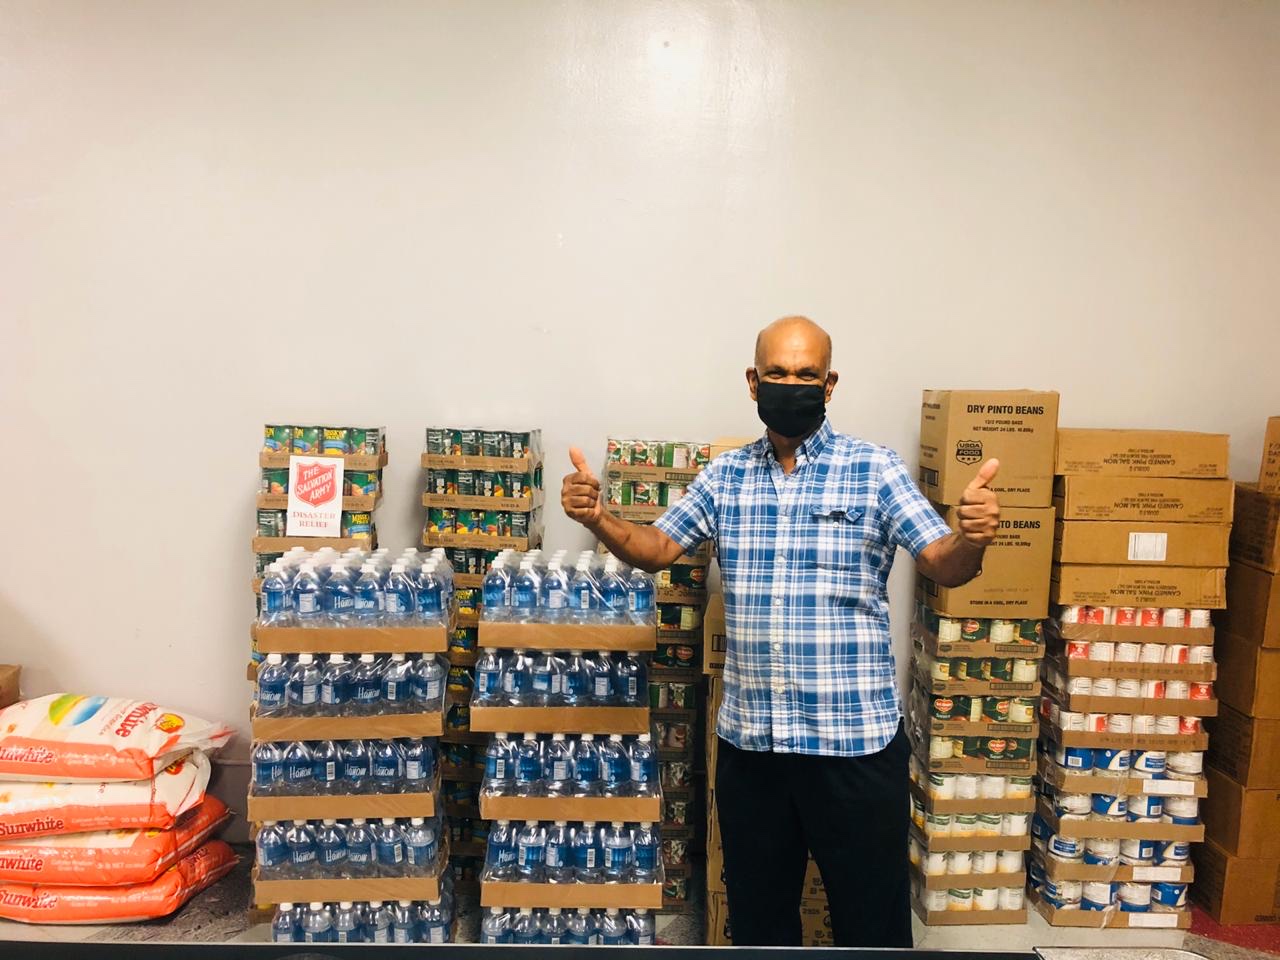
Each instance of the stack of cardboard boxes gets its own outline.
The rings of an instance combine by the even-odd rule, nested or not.
[[[1194,848],[1197,873],[1193,895],[1222,924],[1280,923],[1280,416],[1270,420],[1258,484],[1236,484],[1235,518],[1231,536],[1231,564],[1227,574],[1228,606],[1217,633],[1219,715],[1207,722],[1211,735],[1206,772],[1210,793],[1203,806],[1207,842]]]
[[[959,529],[958,504],[984,461],[999,459],[999,472],[989,486],[1000,498],[1001,516],[999,534],[987,550],[980,575],[964,586],[948,589],[921,577],[917,589],[918,613],[913,628],[912,692],[908,704],[908,731],[912,741],[912,823],[909,846],[914,907],[926,925],[1024,923],[1024,852],[1029,848],[1040,658],[1044,655],[1040,621],[1047,615],[1053,527],[1052,478],[1059,395],[1048,391],[926,391],[922,401],[920,486],[952,529]]]
[[[1198,807],[1207,790],[1201,767],[1208,738],[1201,720],[1215,715],[1212,610],[1224,607],[1226,554],[1232,510],[1231,483],[1226,479],[1228,442],[1224,435],[1153,431],[1063,429],[1058,435],[1055,492],[1057,515],[1052,592],[1054,615],[1047,623],[1041,712],[1043,744],[1029,890],[1033,902],[1050,923],[1058,926],[1187,928],[1186,891],[1192,876],[1189,845],[1204,838]]]

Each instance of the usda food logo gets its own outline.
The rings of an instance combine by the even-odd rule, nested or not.
[[[956,461],[966,465],[972,465],[984,460],[982,440],[958,440],[956,447]]]

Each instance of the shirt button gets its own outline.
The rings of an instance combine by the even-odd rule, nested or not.
[[[774,597],[774,606],[778,606],[782,605],[783,601],[781,597]]]
[[[780,641],[774,641],[772,645],[775,652],[780,652],[782,648],[782,645]]]
[[[780,682],[774,684],[772,688],[774,694],[780,695],[784,693],[784,685]]]
[[[783,513],[779,515],[778,519],[780,523],[785,524],[789,523],[790,518],[788,514]]]

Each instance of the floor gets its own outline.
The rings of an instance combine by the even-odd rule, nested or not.
[[[1180,948],[1214,960],[1274,960],[1280,953],[1280,928],[1232,928],[1219,934],[1241,942],[1266,946],[1271,949],[1252,949],[1189,933],[1170,931],[1093,931],[1050,927],[1034,910],[1025,926],[926,927],[914,920],[916,947],[932,949],[1021,951],[1049,947],[1048,960],[1127,960],[1145,960],[1145,948]],[[265,940],[270,932],[266,924],[248,925],[247,907],[250,902],[249,857],[244,856],[239,869],[197,897],[172,917],[143,923],[113,926],[36,926],[0,921],[0,940],[121,941],[242,941]],[[663,917],[659,930],[660,941],[674,945],[700,944],[702,940],[701,914]],[[460,905],[460,939],[474,941],[479,921],[479,905],[465,902]],[[1061,951],[1065,947],[1098,949]],[[1213,926],[1210,920],[1196,928]]]

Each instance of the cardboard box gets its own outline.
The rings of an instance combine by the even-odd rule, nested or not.
[[[1118,733],[1063,730],[1046,721],[1040,725],[1044,738],[1068,748],[1086,748],[1098,750],[1148,750],[1168,752],[1191,751],[1204,751],[1208,744],[1208,737],[1206,733],[1169,735],[1138,733]],[[1169,710],[1168,701],[1163,701]]]
[[[1012,642],[970,641],[942,641],[929,628],[917,621],[913,621],[910,629],[913,644],[934,659],[1009,657],[1028,660],[1041,659],[1045,654],[1044,642],[1025,641],[1016,639]]]
[[[1178,522],[1224,524],[1231,522],[1233,515],[1234,489],[1231,480],[1168,479],[1164,478],[1067,476],[1057,478],[1054,488],[1054,504],[1060,520],[1139,521],[1158,523]]]
[[[1194,869],[1191,865],[1179,866],[1132,866],[1121,863],[1110,865],[1093,865],[1080,862],[1071,862],[1043,856],[1038,851],[1033,855],[1048,877],[1055,880],[1069,880],[1107,882],[1172,883],[1190,883],[1194,881]]]
[[[365,818],[370,821],[383,818],[433,817],[436,811],[440,785],[439,771],[432,790],[419,793],[389,794],[369,794],[310,796],[259,796],[250,791],[247,800],[246,820],[256,823],[271,820],[281,821]]]
[[[1051,656],[1044,661],[1047,669],[1068,677],[1076,676],[1147,680],[1186,680],[1190,682],[1212,682],[1217,678],[1218,668],[1216,663],[1191,664],[1170,664],[1092,660]]]
[[[253,871],[254,901],[258,903],[271,903],[292,902],[296,903],[381,900],[385,901],[438,899],[440,895],[439,875],[430,877],[334,879],[292,879],[264,880],[259,878],[256,866]],[[447,862],[447,858],[442,856],[440,870]]]
[[[647,908],[655,911],[663,906],[662,883],[558,884],[483,880],[481,884],[481,905],[485,907],[496,906],[511,908],[546,908],[550,907],[604,909],[610,908],[627,909]]]
[[[1202,627],[1147,627],[1132,625],[1064,623],[1051,619],[1045,622],[1045,636],[1052,640],[1083,640],[1091,642],[1118,642],[1181,644],[1192,646],[1214,644],[1216,631],[1212,626]]]
[[[1227,524],[1151,523],[1091,521],[1060,521],[1056,524],[1053,563],[1086,564],[1132,564],[1198,567],[1227,567],[1231,529]]]
[[[913,886],[923,890],[946,890],[958,887],[961,883],[965,889],[999,889],[1005,887],[1025,887],[1026,875],[1024,871],[1013,873],[968,874],[962,877],[954,874],[926,875],[914,864],[911,868]]]
[[[1215,651],[1219,667],[1215,691],[1221,701],[1248,716],[1272,719],[1280,718],[1280,650],[1258,646],[1229,634],[1220,633]]]
[[[1051,831],[1064,837],[1081,839],[1096,838],[1137,839],[1199,842],[1204,839],[1205,829],[1204,824],[1184,825],[1160,822],[1144,822],[1080,819],[1060,819],[1046,799],[1041,797],[1037,811],[1038,815],[1048,826]]]
[[[1228,605],[1221,621],[1225,632],[1255,644],[1270,648],[1280,648],[1280,577],[1243,562],[1235,562],[1227,569],[1227,585]]]
[[[20,665],[0,664],[0,708],[16,703],[20,698],[19,682],[21,669]]]
[[[1249,788],[1280,789],[1280,720],[1254,718],[1224,705],[1216,718],[1204,721],[1210,736],[1208,762],[1237,783]]]
[[[532,473],[542,464],[542,451],[535,451],[533,456],[526,458],[514,458],[422,453],[420,459],[420,466],[424,469],[438,469],[467,470],[487,472],[504,472],[524,474]]]
[[[1231,535],[1231,555],[1233,560],[1241,560],[1273,573],[1280,570],[1280,494],[1262,493],[1255,484],[1237,483],[1235,497],[1235,520]]]
[[[1240,858],[1230,855],[1211,840],[1192,847],[1192,858],[1196,867],[1197,879],[1188,892],[1217,922],[1224,925],[1280,923],[1280,859]]]
[[[1053,566],[1050,596],[1054,603],[1141,607],[1145,606],[1220,609],[1226,606],[1226,576],[1224,568],[1062,564]]]
[[[544,505],[544,492],[540,489],[532,489],[530,497],[497,497],[468,495],[424,493],[421,499],[422,505],[429,508],[434,507],[452,509],[481,510],[490,510],[510,512],[530,512]]]
[[[727,630],[723,594],[713,592],[709,596],[703,619],[703,654],[702,673],[712,675],[723,674],[727,649]]]
[[[529,797],[480,795],[480,816],[487,820],[524,821],[528,820],[549,821],[564,820],[576,822],[643,822],[662,823],[662,798],[658,796],[646,797],[583,797],[561,796]]]
[[[1205,772],[1209,787],[1209,797],[1202,805],[1202,816],[1206,829],[1206,837],[1232,856],[1280,859],[1280,790],[1272,788],[1252,789],[1245,787],[1210,765]]]
[[[758,436],[726,436],[717,438],[710,443],[710,458],[713,460],[721,454],[737,449],[755,442],[762,437]]]
[[[399,738],[408,737],[439,737],[443,732],[443,717],[439,709],[432,712],[389,715],[343,717],[263,717],[251,716],[251,730],[254,740],[290,741],[295,740],[327,740]]]
[[[321,651],[328,653],[360,654],[367,653],[421,653],[444,652],[448,649],[448,640],[454,630],[452,626],[310,628],[296,627],[271,627],[252,624],[251,630],[258,652],[291,654]],[[650,629],[651,648],[653,637]]]
[[[725,894],[727,889],[724,874],[723,849],[721,845],[717,843],[713,848],[708,842],[706,868],[707,890],[709,894],[716,893]]]
[[[1102,911],[1087,911],[1079,909],[1059,909],[1041,898],[1033,889],[1028,891],[1028,899],[1050,926],[1079,928],[1106,929],[1126,928],[1131,929],[1189,929],[1191,925],[1191,911],[1186,909],[1169,912],[1132,913],[1114,909]]]
[[[1258,485],[1259,489],[1264,493],[1280,494],[1280,415],[1269,419],[1266,427]]]
[[[1000,471],[990,486],[998,495],[1002,508],[1046,506],[1050,504],[1059,397],[1056,392],[925,390],[921,407],[919,486],[934,502],[955,505],[983,462],[993,457],[1000,459]]]
[[[1134,777],[1110,777],[1090,772],[1072,771],[1060,766],[1049,755],[1042,755],[1039,759],[1038,771],[1041,779],[1060,793],[1103,793],[1115,795],[1194,796],[1202,798],[1207,795],[1207,782],[1203,777],[1195,780],[1149,779]]]
[[[1025,907],[1018,910],[972,911],[928,911],[918,895],[913,893],[911,900],[912,908],[925,926],[1016,925],[1025,925],[1027,921],[1027,911]]]
[[[803,898],[800,905],[802,929],[802,945],[806,947],[834,946],[830,922],[830,911],[826,900]],[[707,930],[706,941],[708,946],[732,946],[732,938],[726,894],[718,892],[710,892],[707,899]]]
[[[570,733],[617,734],[630,735],[650,732],[649,711],[647,707],[492,707],[471,706],[470,711],[470,731],[483,733],[504,732]]]
[[[1048,612],[1048,583],[1052,557],[1054,516],[1051,508],[1002,507],[999,531],[984,555],[982,569],[975,579],[960,587],[947,588],[921,577],[923,592],[929,606],[939,613],[953,617],[1032,619],[1046,616]],[[935,505],[940,515],[953,530],[959,530],[958,508]]]
[[[563,624],[547,624],[480,621],[477,645],[481,648],[541,650],[563,651],[568,650],[597,651],[653,651],[658,643],[654,626],[638,625]]]
[[[372,472],[385,468],[388,463],[388,451],[384,450],[377,454],[349,454],[344,456],[344,471],[359,471]],[[272,452],[264,450],[260,452],[259,463],[261,468],[288,469],[291,455],[290,451],[282,451]],[[384,438],[386,434],[385,426],[382,430]]]
[[[919,783],[913,782],[909,785],[911,793],[924,807],[926,814],[983,813],[1033,813],[1037,802],[1032,794],[1021,798],[986,798],[968,799],[960,798],[940,799],[929,795]]]
[[[1228,476],[1229,458],[1229,435],[1181,431],[1060,428],[1057,434],[1055,473],[1061,475],[1138,476],[1173,478],[1219,478]]]

